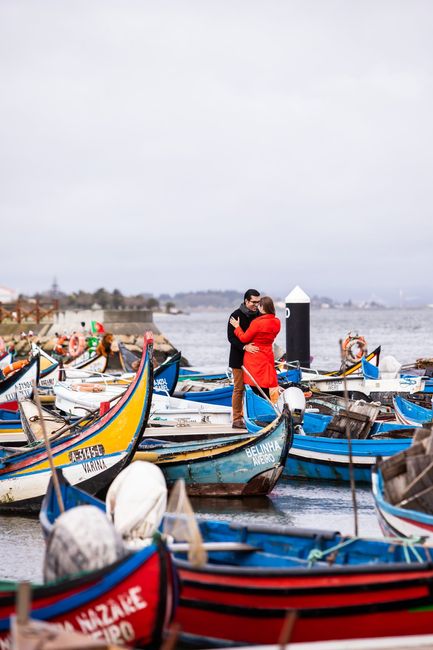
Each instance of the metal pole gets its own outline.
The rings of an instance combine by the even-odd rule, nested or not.
[[[346,417],[346,435],[348,443],[349,459],[349,472],[354,518],[354,535],[358,536],[358,518],[356,494],[356,488],[353,463],[352,443],[349,422],[349,399],[347,385],[347,379],[346,374],[343,374],[343,381]],[[347,360],[346,357],[346,352],[343,348],[343,343],[341,339],[339,342],[340,346],[340,352],[342,363],[346,367]]]

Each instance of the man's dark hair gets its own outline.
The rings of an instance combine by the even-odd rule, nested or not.
[[[245,292],[244,297],[244,301],[249,300],[250,300],[252,296],[258,297],[260,296],[260,292],[255,289],[249,289]]]

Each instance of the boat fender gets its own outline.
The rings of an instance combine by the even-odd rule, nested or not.
[[[357,362],[367,354],[367,343],[364,337],[357,334],[349,333],[342,345],[342,348],[348,359],[353,362]]]
[[[61,514],[56,520],[47,544],[44,563],[44,582],[49,582],[84,572],[96,570],[107,566],[124,557],[125,553],[121,538],[104,512],[95,506],[87,505],[75,507]]]
[[[73,358],[80,356],[85,350],[86,346],[86,341],[84,335],[80,333],[76,333],[71,336],[69,343],[69,355]]]
[[[164,476],[160,468],[155,464],[143,461],[136,461],[124,469],[114,480],[109,489],[106,497],[107,515],[112,518],[115,528],[128,546],[133,547],[150,542],[161,521],[167,506],[167,488]]]
[[[4,377],[6,377],[27,365],[30,362],[27,360],[20,360],[15,362],[14,362],[4,367],[2,370]]]
[[[294,425],[298,425],[302,424],[306,405],[305,395],[301,389],[296,387],[288,387],[280,396],[277,403],[277,408],[282,412],[285,403],[288,405]]]

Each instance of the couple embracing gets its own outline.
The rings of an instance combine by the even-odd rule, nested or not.
[[[234,387],[232,401],[232,427],[241,429],[245,428],[243,417],[243,396],[245,383],[250,385],[253,391],[260,394],[259,387],[269,397],[271,388],[278,386],[273,349],[273,343],[280,330],[280,321],[275,315],[275,308],[272,298],[265,296],[261,297],[259,292],[254,289],[248,289],[244,296],[244,300],[240,307],[231,314],[228,324],[227,335],[231,345],[230,349],[229,366],[232,370],[233,374]]]

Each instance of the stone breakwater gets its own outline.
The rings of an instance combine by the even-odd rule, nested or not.
[[[24,327],[21,331],[27,335],[24,337],[19,334],[2,336],[7,347],[13,342],[18,357],[25,358],[30,352],[32,342],[36,344],[49,354],[53,352],[57,340],[57,336],[35,334],[32,336],[27,334],[31,330]],[[174,354],[177,351],[164,335],[160,333],[154,333],[154,353],[157,363],[161,363],[167,358]],[[128,349],[139,354],[141,353],[143,345],[143,336],[130,335],[124,334],[115,334],[115,339],[119,342],[123,343]]]

